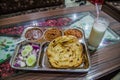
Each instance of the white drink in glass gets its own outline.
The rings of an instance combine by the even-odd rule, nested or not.
[[[89,45],[89,49],[91,47],[93,50],[97,48],[102,40],[103,37],[105,32],[106,31],[108,26],[108,22],[104,22],[104,19],[103,21],[99,20],[95,22],[93,26],[88,40]]]

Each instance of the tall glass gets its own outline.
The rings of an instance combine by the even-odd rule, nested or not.
[[[102,5],[104,1],[105,0],[90,0],[91,3],[95,4],[96,3],[100,5]]]
[[[96,50],[98,47],[100,43],[101,42],[105,32],[106,31],[108,26],[109,26],[109,21],[107,19],[100,17],[97,19],[96,19],[94,23],[88,40],[89,47],[88,45],[89,49],[94,50]]]
[[[91,3],[95,5],[97,4],[95,3],[97,3],[99,11],[100,12],[103,4],[104,2],[104,0],[90,0]]]

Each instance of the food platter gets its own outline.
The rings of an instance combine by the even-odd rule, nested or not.
[[[23,39],[16,47],[14,54],[11,59],[10,62],[11,67],[16,69],[23,70],[41,71],[47,71],[64,72],[88,72],[88,71],[90,68],[91,67],[90,62],[89,52],[87,46],[84,31],[80,28],[79,27],[73,28],[68,27],[60,28],[53,28],[55,27],[49,28],[31,27],[29,27],[25,29],[21,37],[21,39]],[[57,57],[56,59],[53,55],[53,57],[50,57],[48,54],[48,51],[50,44],[54,43],[54,41],[56,41],[55,46],[60,44],[61,43],[57,44],[59,42],[61,42],[60,39],[64,41],[62,42],[65,44],[59,45],[62,47],[58,47],[58,49],[54,47],[52,47],[52,50],[53,50],[57,49],[55,53],[57,55],[59,50],[63,50],[61,49],[64,45],[63,51],[69,47],[70,48],[69,50],[72,52],[64,53],[62,56],[61,60],[60,58],[61,52],[58,57],[58,54]],[[77,66],[71,64],[71,66],[70,63],[69,59],[71,58],[72,61],[77,60],[76,55],[74,58],[69,56],[68,58],[67,54],[73,53],[71,50],[75,47],[75,46],[70,43],[73,43],[72,38],[75,39],[75,44],[78,45],[78,52],[74,49],[77,52],[75,52],[78,56],[81,55],[81,59],[80,57],[78,58],[82,60],[81,63]],[[61,65],[60,67],[56,67],[52,65],[52,62],[54,63],[57,58],[59,64],[56,65]],[[63,58],[66,59],[66,58],[69,60],[67,61],[69,62],[63,60]],[[65,67],[64,66],[68,63],[69,65],[70,66]],[[80,49],[80,44],[82,47],[82,52]],[[69,38],[71,42],[67,42],[68,40]],[[65,41],[66,42],[69,44],[66,45]],[[53,53],[51,50],[51,56]],[[51,59],[52,58],[53,61],[50,61]],[[78,63],[79,63],[79,61],[75,62]],[[66,39],[64,38],[65,36],[66,38]],[[63,56],[64,55],[66,55],[66,56]],[[79,52],[81,51],[81,53]],[[68,47],[65,47],[66,46]],[[62,64],[63,63],[65,64]]]

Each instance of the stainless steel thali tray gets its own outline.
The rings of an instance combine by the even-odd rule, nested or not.
[[[62,72],[88,72],[91,66],[90,61],[89,51],[88,50],[85,37],[84,32],[82,29],[77,27],[78,28],[71,28],[65,27],[67,28],[60,29],[62,33],[62,36],[64,35],[63,33],[65,30],[72,29],[76,29],[82,32],[83,35],[81,39],[79,39],[79,42],[82,44],[83,48],[83,61],[81,65],[76,68],[74,68],[60,69],[54,68],[52,67],[49,62],[48,59],[46,52],[46,50],[50,42],[50,41],[44,39],[44,35],[46,30],[44,28],[42,32],[44,33],[42,36],[43,38],[42,38],[43,40],[36,41],[36,42],[34,41],[26,40],[18,44],[18,47],[17,45],[16,50],[14,54],[11,59],[10,63],[11,67],[17,69],[21,70],[25,70],[40,71],[47,71]],[[28,44],[32,45],[32,48],[34,46],[33,45],[38,46],[37,49],[38,49],[36,53],[37,54],[34,54],[34,51],[37,50],[33,48],[33,49],[31,50],[34,50],[30,53],[28,54],[30,55],[26,56],[21,52],[20,53],[21,49],[21,46],[23,46],[22,50],[23,49],[25,49],[24,45],[25,46],[27,45],[28,48]],[[29,63],[29,60],[27,58],[32,54],[36,56],[35,59],[36,57],[36,62],[35,60],[34,65],[30,66],[28,66],[27,60]],[[24,58],[20,58],[23,59],[20,61],[23,61],[22,65],[17,65],[17,67],[15,63],[18,61],[19,61],[19,55],[20,56],[22,56],[20,55],[24,55],[25,59]],[[37,28],[39,28],[38,26]],[[21,62],[17,62],[19,63]],[[25,32],[24,33],[25,35]]]

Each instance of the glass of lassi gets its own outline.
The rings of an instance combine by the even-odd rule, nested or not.
[[[88,41],[89,46],[87,47],[91,50],[96,50],[98,47],[100,43],[101,42],[105,32],[106,31],[108,26],[109,26],[109,22],[108,19],[101,17],[100,16],[97,20],[96,18],[93,24],[93,27],[92,27]]]

